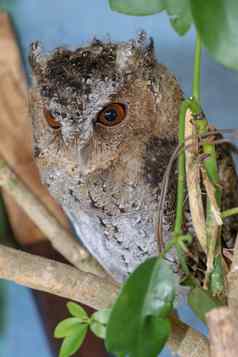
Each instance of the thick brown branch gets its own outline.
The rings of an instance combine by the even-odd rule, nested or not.
[[[237,313],[231,309],[224,307],[214,309],[207,314],[207,320],[209,328],[210,347],[211,357],[237,357],[238,353],[238,326]]]
[[[83,272],[68,265],[17,250],[0,245],[0,278],[16,282],[27,287],[43,291],[80,302],[96,309],[105,308],[103,307],[109,306],[114,302],[117,292],[117,287],[109,282],[105,279],[102,279],[92,274]]]

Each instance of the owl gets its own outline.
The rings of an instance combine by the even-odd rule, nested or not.
[[[77,235],[87,249],[118,282],[123,281],[131,271],[148,257],[158,254],[156,239],[156,224],[162,179],[170,157],[177,145],[178,119],[179,108],[183,97],[179,84],[167,68],[156,61],[152,40],[142,33],[136,39],[122,43],[102,42],[94,39],[90,44],[72,51],[68,49],[59,48],[49,54],[44,54],[39,43],[33,43],[30,55],[30,62],[32,69],[31,107],[33,128],[33,152],[42,180],[56,200],[60,203],[73,225]],[[176,172],[171,179],[169,191],[166,198],[163,227],[165,241],[170,239],[175,211],[176,187]]]

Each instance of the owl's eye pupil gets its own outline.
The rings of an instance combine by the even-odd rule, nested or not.
[[[126,115],[126,108],[124,104],[120,103],[109,103],[104,109],[100,111],[97,118],[97,122],[106,126],[111,127],[109,126],[114,126],[120,123],[125,119]]]
[[[105,119],[109,121],[110,122],[114,122],[112,121],[116,120],[117,116],[117,111],[115,109],[111,109],[104,112]]]

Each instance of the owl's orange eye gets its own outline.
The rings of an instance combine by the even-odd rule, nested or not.
[[[126,116],[126,106],[120,103],[112,103],[108,105],[105,108],[99,112],[97,119],[98,122],[106,126],[113,126],[118,124],[124,120]]]
[[[49,126],[53,129],[60,129],[61,125],[59,121],[57,121],[55,117],[54,117],[50,111],[45,108],[44,109],[44,115],[47,122]]]

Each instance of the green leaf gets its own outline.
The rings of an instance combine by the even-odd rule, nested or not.
[[[156,357],[163,347],[169,334],[170,329],[169,322],[166,318],[172,309],[175,296],[175,277],[168,263],[158,258],[150,258],[136,269],[124,285],[118,298],[112,309],[106,332],[106,344],[108,351],[116,353],[129,353],[130,356],[143,357]],[[153,339],[156,341],[154,344]]]
[[[182,36],[187,33],[190,28],[193,21],[190,5],[190,0],[165,0],[165,2],[166,10],[170,18],[170,22],[175,31],[181,36]]]
[[[85,326],[86,326],[86,324],[82,324],[80,320],[78,318],[72,317],[74,318],[68,318],[60,322],[56,327],[54,333],[54,337],[57,338],[62,338],[66,336],[68,336],[75,333],[78,329],[80,329],[82,325]]]
[[[81,323],[79,330],[74,334],[66,337],[63,342],[60,350],[59,357],[68,357],[75,353],[80,347],[82,344],[85,338],[88,327],[87,325],[82,325]]]
[[[109,320],[110,315],[111,313],[111,309],[103,309],[94,313],[91,317],[90,328],[94,334],[98,337],[105,339],[106,333],[106,326]]]
[[[88,318],[87,312],[78,304],[72,302],[68,302],[70,303],[67,303],[67,307],[69,311],[71,314],[72,315],[79,318],[81,320],[87,320]]]
[[[162,349],[166,343],[166,342],[171,332],[170,320],[166,319],[161,319],[156,316],[149,316],[146,320],[143,326],[143,330],[141,334],[141,339],[140,337],[138,348],[137,347],[131,356],[134,357],[146,357],[150,356],[150,357],[154,356],[154,357],[158,356],[158,354]]]
[[[155,14],[164,10],[164,0],[109,0],[109,3],[112,10],[121,13],[128,15],[137,16],[144,16],[151,15]]]
[[[117,353],[117,357],[126,357],[127,354],[125,353]]]
[[[213,57],[219,62],[228,67],[238,70],[238,28],[237,24],[238,14],[238,0],[190,0],[192,13],[195,24],[203,43]]]
[[[213,270],[210,276],[210,282],[209,287],[211,291],[213,296],[219,295],[223,293],[225,288],[224,285],[224,273],[223,269],[221,256],[216,256],[214,259],[214,265]]]
[[[106,326],[97,321],[93,320],[92,320],[90,324],[90,328],[91,330],[96,336],[100,338],[105,339],[106,335]]]
[[[103,309],[98,311],[93,314],[92,313],[91,319],[95,320],[101,323],[102,324],[107,324],[111,313],[111,309]]]
[[[212,297],[208,292],[201,288],[197,287],[193,289],[192,289],[188,296],[188,303],[191,307],[194,312],[198,317],[201,320],[206,323],[206,313],[212,309],[221,306],[222,304]]]

